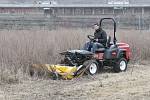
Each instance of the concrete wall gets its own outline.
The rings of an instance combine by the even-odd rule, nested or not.
[[[142,7],[144,8],[140,7],[127,7],[121,8],[109,7],[105,8],[103,7],[97,8],[99,7],[95,8],[97,7],[93,8],[76,8],[70,7],[72,8],[56,8],[52,9],[54,10],[54,15],[59,16],[82,16],[86,15],[84,16],[89,15],[91,16],[96,15],[94,16],[99,15],[108,15],[106,14],[115,15],[122,15],[126,14],[129,15],[127,14],[131,15],[144,14],[144,16],[149,16],[150,12],[150,7],[144,7],[146,8]]]
[[[7,8],[0,7],[0,14],[41,14],[41,15],[45,13],[48,15],[53,16],[85,16],[89,15],[89,16],[106,15],[123,15],[127,14],[128,15],[132,15],[143,14],[145,16],[149,16],[150,12],[150,7],[125,7],[121,8],[117,7],[91,7],[93,8],[87,7],[80,7],[76,8],[72,7],[68,8],[70,7],[57,7],[53,8],[45,9],[41,7],[25,8],[20,8],[22,7],[15,8],[11,7]]]

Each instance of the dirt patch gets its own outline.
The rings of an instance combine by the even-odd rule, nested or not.
[[[37,80],[25,81],[19,84],[9,85],[0,85],[0,100],[10,100],[8,99],[15,100],[34,100],[32,99],[41,100],[67,100],[74,99],[74,100],[78,99],[83,100],[87,99],[92,100],[90,99],[98,100],[96,99],[105,100],[142,100],[148,100],[150,97],[150,77],[149,72],[150,74],[150,69],[149,65],[133,65],[135,66],[130,65],[126,73],[113,73],[111,70],[107,70],[102,73],[99,74],[91,77],[92,76],[85,76],[81,78],[77,79],[69,80],[56,80],[58,81],[52,80]]]

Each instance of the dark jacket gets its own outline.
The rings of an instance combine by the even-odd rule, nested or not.
[[[95,31],[94,34],[94,38],[99,40],[97,41],[105,46],[106,46],[107,39],[107,35],[105,31],[101,29],[99,29]]]

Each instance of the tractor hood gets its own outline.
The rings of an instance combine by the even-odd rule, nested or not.
[[[68,50],[65,52],[59,53],[63,55],[66,54],[71,54],[69,53],[74,54],[89,55],[93,55],[93,53],[86,50]]]

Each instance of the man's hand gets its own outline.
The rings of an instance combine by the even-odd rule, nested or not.
[[[98,39],[94,39],[93,42],[98,42]]]
[[[96,42],[98,42],[98,39],[95,39]]]

